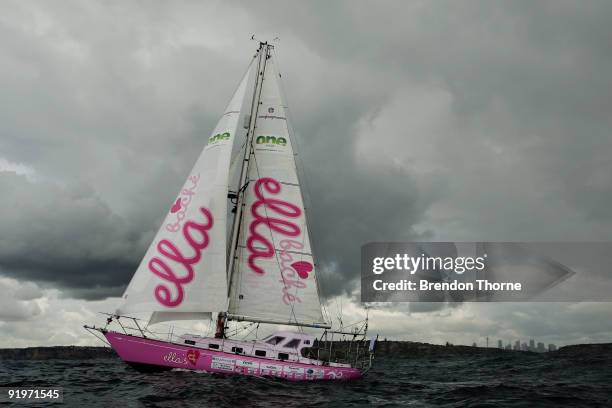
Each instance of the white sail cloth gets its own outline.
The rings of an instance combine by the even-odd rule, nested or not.
[[[230,291],[230,315],[246,320],[272,322],[283,324],[324,324],[319,297],[314,264],[304,208],[304,204],[298,178],[287,118],[286,107],[282,93],[279,76],[274,58],[270,55],[265,67],[253,141],[254,154],[249,158],[248,179],[236,261]]]
[[[226,248],[228,174],[233,144],[241,127],[240,116],[250,80],[256,64],[252,63],[237,89],[202,153],[198,159],[178,196],[171,205],[162,225],[146,253],[123,296],[122,302],[116,313],[120,315],[142,312],[152,313],[151,323],[164,321],[210,317],[211,312],[224,311],[227,303]]]

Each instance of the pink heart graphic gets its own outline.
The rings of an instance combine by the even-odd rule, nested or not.
[[[304,261],[298,261],[291,264],[291,265],[293,269],[297,272],[299,277],[302,279],[306,279],[308,278],[308,274],[313,270],[313,266],[311,263]]]
[[[198,360],[200,356],[200,352],[197,350],[189,350],[187,353],[187,359],[192,365],[196,365],[197,361]]]
[[[179,211],[181,208],[181,198],[178,198],[174,204],[172,206],[170,210],[171,213],[175,213]]]

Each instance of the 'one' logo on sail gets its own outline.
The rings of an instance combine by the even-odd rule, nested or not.
[[[262,144],[280,146],[286,146],[288,140],[284,137],[268,136],[258,136],[255,141],[256,144],[260,145]]]
[[[209,137],[208,141],[209,145],[212,144],[222,141],[229,140],[230,138],[230,134],[229,132],[226,132],[217,134],[214,135]]]

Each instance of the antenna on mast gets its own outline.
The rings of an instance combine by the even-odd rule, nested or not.
[[[255,34],[252,34],[251,38],[249,39],[252,41],[260,41],[260,43],[268,44],[269,43],[276,42],[280,41],[280,37],[277,36],[272,39],[273,40],[267,41],[261,41],[257,38]]]

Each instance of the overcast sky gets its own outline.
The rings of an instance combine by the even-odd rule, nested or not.
[[[463,241],[612,240],[612,3],[605,1],[530,1],[240,2],[70,2],[1,1],[0,12],[0,346],[94,343],[79,327],[98,311],[114,311],[118,299],[236,86],[258,44],[249,38],[269,39],[278,36],[277,51],[310,199],[314,245],[319,256],[324,293],[334,306],[340,298],[348,321],[364,313],[355,302],[359,273],[359,247],[366,242],[424,240]],[[404,306],[372,311],[372,328],[389,337],[424,341],[470,343],[487,335],[509,341],[528,338],[563,343],[612,340],[612,306],[608,303],[556,304],[468,304],[427,313],[409,313]]]

